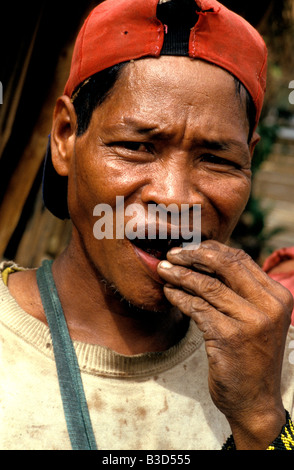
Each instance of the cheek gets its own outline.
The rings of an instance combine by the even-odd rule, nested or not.
[[[131,171],[120,163],[116,162],[101,151],[96,153],[93,157],[89,151],[86,158],[84,157],[85,153],[81,152],[75,156],[75,160],[70,172],[68,182],[68,206],[72,221],[84,242],[89,246],[95,245],[95,250],[97,250],[97,241],[94,236],[94,228],[97,221],[102,218],[107,222],[107,230],[111,229],[114,237],[116,233],[116,204],[118,195],[124,197],[125,201],[129,201],[130,195],[134,199],[142,183],[142,178],[138,171]],[[99,212],[94,213],[94,209],[100,204],[105,204],[109,210],[107,218],[103,212]],[[103,248],[109,252],[113,249],[112,244],[110,239],[107,247]],[[104,244],[100,242],[99,247]],[[105,230],[102,226],[101,231]]]
[[[115,186],[111,177],[105,170],[102,159],[98,156],[94,156],[89,152],[81,152],[76,153],[68,177],[68,205],[72,220],[86,221],[90,219],[93,223],[93,211],[95,206],[100,203],[106,203],[112,205],[113,199],[115,202],[115,196],[113,196]]]
[[[241,184],[232,184],[228,183],[225,187],[221,187],[219,196],[220,206],[222,210],[223,215],[228,218],[236,216],[240,216],[244,209],[248,201],[250,195],[251,185],[249,181],[242,181]]]
[[[70,181],[69,194],[72,194],[76,201],[81,204],[89,206],[89,201],[91,205],[90,210],[93,211],[94,206],[100,203],[105,203],[113,207],[116,205],[116,195],[124,196],[125,199],[137,192],[144,183],[146,178],[146,172],[140,165],[136,166],[128,164],[108,153],[106,149],[101,147],[95,148],[90,151],[89,147],[81,151],[76,156]],[[88,208],[84,207],[88,213]]]
[[[203,216],[203,223],[206,223],[205,219],[206,215],[209,218],[211,226],[211,232],[216,239],[224,242],[229,238],[246,206],[250,195],[251,185],[250,178],[244,177],[236,178],[225,178],[221,177],[217,178],[209,184],[202,186],[202,191],[206,197],[206,204],[204,205]]]

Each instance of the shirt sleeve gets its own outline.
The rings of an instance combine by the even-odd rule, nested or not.
[[[286,423],[283,427],[280,434],[269,446],[266,450],[294,450],[294,429],[292,420],[288,411],[286,411]],[[237,450],[235,445],[233,436],[231,435],[227,440],[225,444],[223,445],[222,450]]]

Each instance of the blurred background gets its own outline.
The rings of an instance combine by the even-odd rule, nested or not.
[[[75,37],[89,11],[100,2],[86,1],[73,3],[68,0],[50,1],[41,0],[37,3],[30,1],[2,2],[0,14],[0,79],[3,89],[3,96],[0,100],[0,259],[12,259],[22,266],[31,267],[38,266],[43,258],[54,258],[64,249],[70,235],[70,222],[57,220],[43,207],[41,191],[42,167],[51,125],[52,115],[56,98],[62,93],[68,74]],[[294,96],[291,104],[289,96],[294,89],[294,0],[225,1],[221,2],[244,17],[260,31],[269,48],[269,63],[267,95],[260,125],[258,130],[262,138],[256,149],[253,168],[253,192],[247,207],[232,237],[232,245],[244,248],[259,264],[276,248],[294,245]]]

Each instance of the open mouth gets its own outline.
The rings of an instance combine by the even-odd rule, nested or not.
[[[186,244],[188,241],[181,238],[175,239],[168,238],[166,239],[135,239],[131,241],[135,246],[149,255],[155,258],[160,261],[166,259],[166,255],[168,251],[174,247],[181,247],[185,241]]]

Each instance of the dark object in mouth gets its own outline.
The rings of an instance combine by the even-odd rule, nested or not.
[[[137,247],[152,256],[160,260],[166,259],[166,255],[168,251],[174,247],[181,247],[183,243],[188,243],[190,240],[185,240],[181,237],[177,239],[166,238],[168,239],[135,239],[131,242]]]

